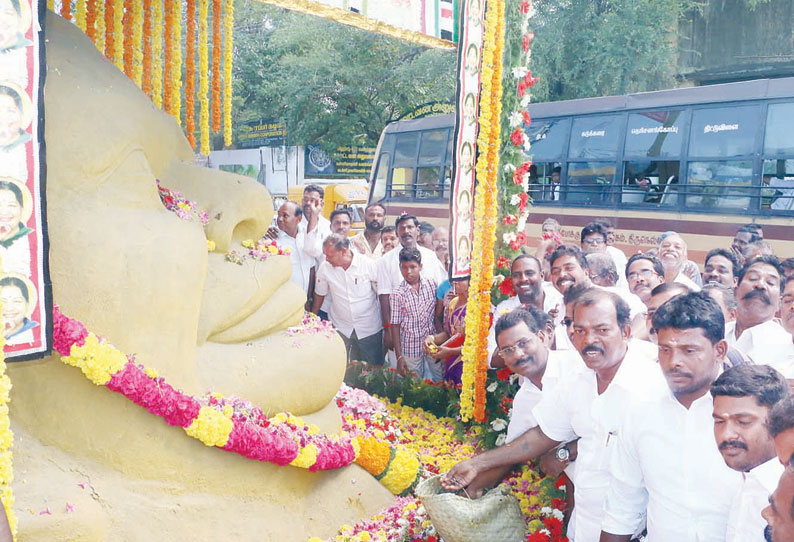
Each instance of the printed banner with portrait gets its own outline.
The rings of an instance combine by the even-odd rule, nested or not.
[[[476,145],[478,126],[477,122],[480,93],[480,73],[485,5],[485,0],[466,0],[461,7],[458,59],[458,78],[456,104],[455,148],[453,170],[453,192],[450,204],[450,230],[451,234],[450,255],[450,278],[466,277],[470,275],[470,261],[472,241],[473,215],[475,179]]]
[[[44,3],[36,0],[0,0],[0,297],[6,358],[12,361],[42,356],[49,353],[51,345],[51,287],[48,272],[48,247],[44,204],[43,111],[44,47],[43,30]]]

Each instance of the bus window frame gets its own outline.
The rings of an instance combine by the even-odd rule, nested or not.
[[[449,195],[445,195],[446,187],[443,182],[445,167],[452,167],[449,144],[444,145],[443,157],[439,163],[429,164],[419,164],[419,156],[424,134],[434,131],[442,131],[447,133],[447,143],[453,136],[454,129],[444,127],[402,132],[394,135],[413,133],[418,133],[418,141],[413,158],[411,163],[402,163],[398,168],[413,168],[413,173],[410,185],[411,196],[392,198],[393,174],[395,169],[394,160],[391,160],[388,175],[386,194],[380,202],[392,202],[400,204],[413,203],[436,203],[448,201]],[[422,168],[432,168],[439,167],[439,177],[437,181],[437,192],[441,195],[433,198],[416,198],[419,187],[417,182],[418,170]],[[396,145],[396,136],[393,141],[392,147]],[[381,155],[387,154],[389,150],[381,152]]]
[[[594,158],[590,159],[569,158],[574,119],[611,114],[622,115],[623,127],[615,160],[616,178],[621,184],[621,195],[624,188],[622,184],[625,173],[625,162],[641,158],[625,152],[626,132],[629,114],[653,111],[681,110],[686,116],[687,128],[682,139],[679,156],[647,157],[648,160],[679,161],[678,196],[675,206],[649,203],[622,203],[622,197],[614,198],[611,203],[602,205],[590,203],[569,202],[565,199],[554,201],[540,200],[533,204],[539,207],[559,207],[640,210],[650,210],[662,212],[675,212],[685,214],[705,214],[743,216],[794,216],[794,211],[762,209],[763,165],[765,160],[794,160],[794,154],[773,155],[765,154],[763,148],[769,105],[777,103],[792,103],[793,97],[763,98],[755,100],[741,100],[696,104],[677,104],[668,106],[597,112],[578,115],[566,115],[538,117],[539,122],[568,119],[571,124],[564,154],[559,160],[561,164],[561,187],[569,187],[568,165],[572,163],[593,162],[608,162],[608,160]],[[693,115],[696,110],[728,107],[756,106],[759,116],[754,137],[754,143],[751,154],[724,157],[707,155],[689,155],[693,127]],[[694,209],[685,205],[689,183],[688,174],[690,162],[717,162],[752,161],[751,201],[746,212],[727,208]]]
[[[378,156],[375,168],[375,172],[370,182],[370,192],[374,194],[374,189],[378,181],[378,174],[384,157],[388,158],[389,164],[384,181],[385,186],[384,187],[383,197],[378,202],[386,200],[389,193],[391,181],[390,177],[391,177],[393,161],[391,159],[391,153],[388,151],[381,151]]]

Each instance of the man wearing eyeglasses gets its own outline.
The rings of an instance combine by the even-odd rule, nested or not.
[[[625,269],[620,269],[617,262],[612,254],[608,252],[608,231],[602,222],[590,222],[582,229],[580,238],[582,251],[586,254],[607,254],[612,260],[617,271],[617,287],[628,289],[628,284],[624,275]]]
[[[664,274],[664,269],[660,260],[653,255],[640,253],[631,256],[626,267],[626,277],[628,281],[629,289],[632,293],[636,295],[647,305],[651,297],[651,291],[657,286],[665,281]]]
[[[608,469],[609,459],[626,413],[625,405],[635,398],[654,396],[664,390],[665,381],[655,361],[637,353],[629,343],[630,333],[629,307],[619,296],[607,291],[595,288],[583,293],[574,307],[573,341],[587,368],[563,372],[553,391],[544,394],[532,413],[539,424],[510,443],[460,463],[442,477],[441,483],[448,490],[480,491],[489,481],[490,470],[527,462],[566,442],[579,438],[574,497],[576,504],[568,530],[568,538],[575,542],[588,542],[597,540],[600,533],[603,506],[610,479]],[[500,348],[514,346],[519,339],[500,335]],[[511,361],[516,355],[508,351]]]

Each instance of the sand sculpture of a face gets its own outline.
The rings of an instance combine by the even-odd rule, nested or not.
[[[198,396],[209,390],[250,399],[272,413],[284,410],[306,416],[328,432],[339,429],[339,413],[332,401],[344,374],[345,356],[341,340],[321,334],[292,337],[283,330],[300,322],[305,295],[291,282],[288,256],[238,265],[225,261],[225,253],[244,239],[257,239],[269,226],[274,210],[268,192],[251,179],[198,167],[178,124],[159,110],[72,25],[48,13],[46,90],[47,195],[51,274],[55,301],[64,314],[81,320],[91,330],[161,374],[175,386]],[[147,485],[143,509],[157,509],[153,503],[173,501],[173,493],[223,494],[223,503],[194,507],[202,512],[192,521],[211,524],[236,513],[230,494],[257,505],[244,513],[264,517],[289,505],[296,513],[280,523],[291,536],[272,534],[275,527],[251,522],[253,531],[287,541],[305,536],[307,522],[327,522],[322,531],[339,524],[339,517],[350,521],[385,503],[389,495],[361,470],[320,474],[259,463],[207,448],[117,395],[92,385],[77,371],[54,358],[12,365],[12,420],[20,436],[17,457],[28,478],[82,472],[107,481],[104,511],[112,516],[113,529],[126,517],[125,529],[139,529],[157,523],[156,516],[134,510],[141,490],[131,478],[175,485],[162,495]],[[162,206],[155,181],[179,191],[209,212],[211,219],[205,231],[198,222],[183,221]],[[47,482],[33,493],[32,483],[18,491],[18,500],[33,507],[51,491],[72,491]],[[37,455],[42,453],[63,463],[53,471]],[[161,522],[176,533],[183,532],[176,519],[173,527],[166,512]],[[207,238],[217,243],[215,253],[207,253]],[[109,513],[107,503],[117,499],[118,511]],[[350,507],[363,493],[370,502]],[[217,540],[220,532],[209,530],[207,536]],[[114,539],[136,539],[138,535],[128,534]],[[42,452],[32,442],[51,447]],[[201,532],[194,523],[190,536]],[[327,483],[330,475],[340,486]]]

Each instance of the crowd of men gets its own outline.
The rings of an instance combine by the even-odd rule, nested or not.
[[[568,538],[574,542],[647,540],[653,542],[794,541],[794,397],[789,395],[789,379],[794,378],[794,260],[778,261],[757,225],[741,226],[730,247],[711,249],[700,266],[689,260],[686,241],[676,232],[664,232],[654,250],[625,257],[613,244],[611,225],[596,220],[581,229],[581,246],[561,245],[558,236],[546,235],[533,254],[520,254],[512,263],[510,279],[517,296],[499,304],[490,340],[490,366],[507,366],[524,380],[515,398],[504,445],[458,464],[441,478],[445,488],[479,496],[515,466],[538,458],[541,471],[555,477],[564,472],[571,492]],[[542,226],[552,232],[560,226],[551,219]]]
[[[538,458],[541,471],[550,476],[565,474],[568,487],[568,538],[574,542],[647,540],[651,542],[794,541],[794,402],[787,379],[794,379],[794,258],[780,261],[756,224],[740,227],[730,247],[710,249],[701,263],[689,260],[687,242],[677,232],[664,232],[653,250],[628,256],[614,245],[614,230],[608,221],[592,221],[581,230],[580,246],[561,244],[560,225],[551,219],[543,223],[544,237],[537,247],[529,247],[512,262],[510,279],[515,295],[497,305],[489,339],[489,367],[511,369],[521,380],[502,445],[458,464],[441,479],[447,489],[478,497],[516,466]],[[349,211],[336,210],[329,221],[322,217],[323,188],[307,185],[302,203],[287,202],[279,209],[277,238],[292,250],[293,280],[306,289],[309,309],[332,322],[346,343],[349,358],[392,366],[436,381],[450,376],[443,362],[461,354],[445,314],[451,298],[465,300],[466,285],[448,283],[448,233],[404,214],[392,228],[384,225],[385,208],[374,203],[365,210],[365,230],[351,238]]]
[[[324,193],[322,186],[306,185],[301,203],[287,201],[277,210],[277,227],[269,233],[282,247],[289,248],[292,262],[292,278],[307,294],[307,309],[332,323],[344,341],[348,358],[378,365],[386,363],[404,373],[409,371],[421,377],[437,381],[444,377],[444,359],[460,354],[460,345],[454,347],[444,346],[451,337],[444,333],[444,308],[455,295],[448,278],[448,230],[437,228],[410,215],[401,215],[393,226],[385,226],[385,207],[376,203],[364,209],[365,230],[351,237],[352,212],[345,208],[333,210],[329,220],[322,216]]]

